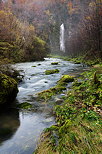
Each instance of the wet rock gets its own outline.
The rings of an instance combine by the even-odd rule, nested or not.
[[[48,75],[56,73],[59,73],[59,70],[57,69],[53,69],[55,70],[47,70],[46,69],[45,74]]]
[[[24,102],[25,103],[18,104],[17,107],[23,109],[28,109],[32,108],[32,105],[30,103]]]
[[[14,79],[4,74],[0,74],[0,105],[7,104],[7,105],[14,101],[14,100],[16,97],[18,92],[17,83]]]
[[[51,65],[58,65],[60,63],[56,62],[52,62]]]
[[[55,104],[59,105],[63,103],[63,99],[57,98],[55,100]]]
[[[45,81],[45,83],[48,83],[48,81]]]
[[[48,123],[53,121],[54,120],[53,117],[51,117],[46,119],[45,118],[44,122]]]
[[[36,76],[36,74],[32,74],[31,76]]]
[[[74,77],[72,76],[67,75],[63,75],[62,77],[58,82],[59,85],[65,85],[69,83],[69,82],[73,82],[74,81]]]

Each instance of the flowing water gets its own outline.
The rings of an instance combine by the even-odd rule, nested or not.
[[[45,58],[45,61],[39,62],[35,62],[19,63],[14,65],[15,68],[19,70],[23,70],[25,74],[24,80],[19,85],[19,92],[17,96],[17,103],[30,102],[33,106],[33,108],[29,110],[21,110],[17,109],[14,106],[7,110],[0,113],[0,154],[32,154],[32,153],[35,149],[39,138],[42,132],[45,128],[49,127],[54,124],[55,124],[55,120],[52,113],[52,109],[50,105],[43,102],[37,102],[36,99],[36,93],[40,92],[40,91],[48,89],[51,87],[53,87],[63,74],[75,75],[79,74],[87,69],[87,67],[84,67],[80,64],[74,64],[70,62],[55,58]],[[55,69],[55,68],[60,70],[59,74],[45,75],[45,70],[51,69]],[[51,65],[52,62],[59,62],[59,65]]]

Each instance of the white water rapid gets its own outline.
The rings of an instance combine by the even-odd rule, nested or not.
[[[65,52],[65,35],[64,37],[65,33],[65,30],[64,25],[63,23],[60,27],[60,51],[61,51]]]

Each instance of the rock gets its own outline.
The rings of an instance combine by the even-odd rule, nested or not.
[[[45,74],[48,75],[56,73],[59,73],[59,70],[57,69],[53,69],[55,70],[47,70],[46,69]]]
[[[28,109],[32,108],[32,105],[30,103],[26,102],[23,103],[19,104],[18,103],[17,107],[23,109]]]
[[[52,62],[51,65],[58,65],[60,63],[56,62]]]
[[[67,75],[63,75],[62,77],[58,82],[59,85],[65,85],[69,83],[69,82],[73,82],[74,81],[74,77],[72,76]]]
[[[59,105],[63,103],[63,99],[57,98],[56,97],[55,104]]]
[[[45,83],[48,83],[48,81],[45,81]]]
[[[6,103],[7,104],[11,104],[9,103],[13,102],[16,97],[18,92],[17,83],[14,79],[4,74],[0,74],[0,105],[2,105]]]

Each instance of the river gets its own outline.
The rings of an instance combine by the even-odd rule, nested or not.
[[[53,116],[51,107],[43,102],[37,102],[35,98],[37,93],[50,88],[51,87],[53,87],[63,74],[75,75],[75,76],[86,70],[88,68],[80,64],[76,64],[56,58],[45,58],[45,61],[34,62],[18,63],[14,65],[13,66],[18,70],[23,70],[25,75],[23,81],[18,85],[19,91],[16,100],[17,103],[30,102],[33,106],[33,108],[28,110],[17,109],[14,105],[9,109],[0,113],[0,126],[2,126],[3,131],[2,135],[0,132],[0,154],[32,154],[32,153],[36,148],[38,140],[41,134],[45,128],[49,127],[54,124],[55,124],[55,120]],[[59,73],[50,75],[45,75],[45,70],[49,70],[50,69],[59,69],[60,71]],[[55,66],[56,65],[51,65],[52,62],[59,62],[59,64]]]

